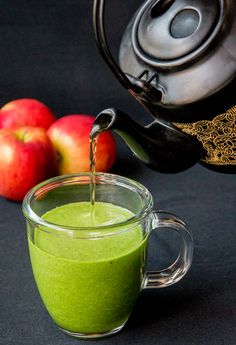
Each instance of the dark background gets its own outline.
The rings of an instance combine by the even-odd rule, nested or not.
[[[97,341],[84,341],[76,340],[65,335],[56,328],[42,305],[32,275],[28,254],[25,226],[20,204],[0,199],[0,345],[67,345],[71,344],[174,345],[236,345],[236,339],[236,195],[236,180],[235,175],[216,173],[198,165],[184,172],[173,175],[161,174],[148,169],[139,163],[118,138],[118,160],[112,172],[133,178],[142,183],[152,192],[156,208],[169,210],[177,214],[185,220],[191,228],[195,242],[195,248],[193,265],[187,276],[177,285],[161,290],[142,292],[127,325],[121,333],[113,337]],[[97,52],[92,29],[92,0],[48,0],[34,1],[2,0],[0,14],[0,106],[15,98],[32,97],[43,101],[59,116],[75,113],[90,113],[95,115],[105,107],[114,106],[119,107],[144,124],[148,123],[151,119],[117,82]],[[113,53],[117,54],[122,32],[135,10],[143,2],[139,0],[120,1],[108,0],[109,6],[107,26]],[[169,238],[162,234],[159,243],[159,266],[169,263],[175,252],[175,240],[169,245]],[[150,252],[149,266],[155,267],[154,253]]]

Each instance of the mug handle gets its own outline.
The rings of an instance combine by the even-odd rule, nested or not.
[[[169,286],[176,283],[181,280],[188,271],[192,263],[193,249],[194,248],[193,239],[188,227],[180,218],[170,213],[163,211],[153,211],[152,229],[157,231],[161,228],[170,228],[178,233],[181,239],[179,254],[176,260],[167,268],[160,271],[150,271],[146,273],[146,277],[143,288],[145,289],[156,288],[161,288]]]

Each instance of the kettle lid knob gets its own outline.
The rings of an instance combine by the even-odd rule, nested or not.
[[[164,65],[179,59],[183,58],[188,60],[192,58],[192,54],[199,49],[203,48],[216,29],[220,21],[221,13],[221,4],[220,0],[157,0],[147,2],[142,8],[136,18],[133,28],[132,43],[137,55],[143,60],[153,65],[163,64]]]

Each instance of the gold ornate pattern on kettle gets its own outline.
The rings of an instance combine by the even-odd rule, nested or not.
[[[208,120],[204,120],[193,123],[175,123],[173,124],[187,134],[194,136],[201,142],[207,154],[202,160],[208,164],[221,165],[236,165],[236,106],[234,106],[225,112],[225,113],[218,115],[210,121]]]

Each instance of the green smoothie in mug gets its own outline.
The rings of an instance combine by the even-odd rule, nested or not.
[[[166,287],[179,281],[184,276],[191,266],[193,247],[193,240],[186,224],[177,217],[166,212],[158,212],[153,210],[152,196],[144,186],[130,179],[116,175],[99,173],[95,175],[94,182],[96,186],[96,201],[92,211],[90,201],[90,175],[85,173],[71,175],[59,176],[44,182],[33,188],[26,196],[23,203],[23,212],[27,221],[28,240],[32,267],[38,289],[47,310],[57,325],[67,334],[80,338],[97,338],[113,334],[121,330],[124,326],[142,289]],[[151,232],[161,228],[168,228],[178,233],[181,240],[178,259],[168,268],[161,271],[146,272],[148,240]]]
[[[117,328],[127,320],[141,287],[143,276],[142,268],[145,244],[140,227],[136,226],[130,232],[124,230],[120,235],[94,239],[63,238],[41,230],[35,232],[34,243],[29,239],[30,254],[35,278],[42,298],[50,314],[56,323],[62,328],[72,332],[87,333],[101,333]],[[77,202],[58,207],[46,213],[42,218],[55,224],[71,226],[97,226],[109,223],[125,221],[134,215],[126,209],[111,204],[99,202],[95,203],[95,220],[96,224],[92,221],[89,202]]]

